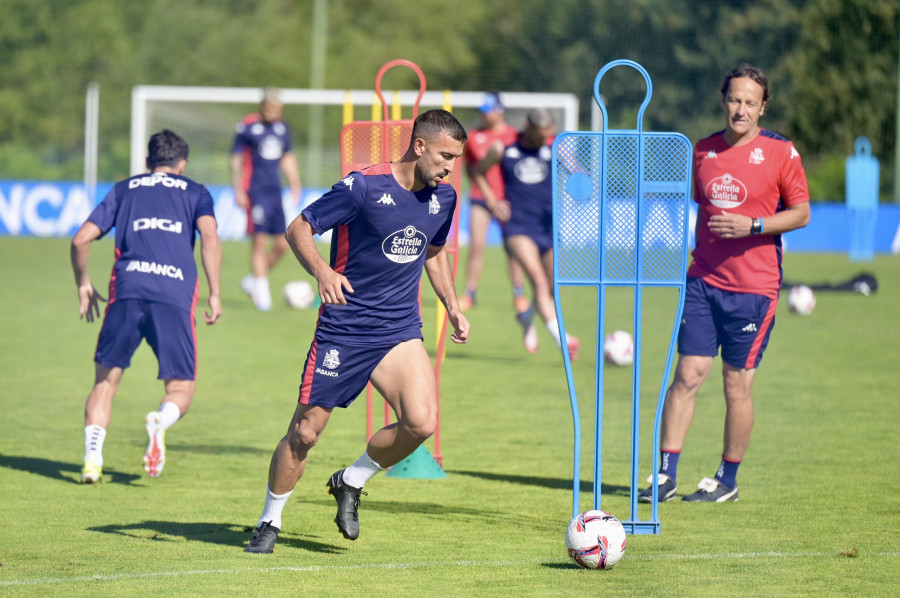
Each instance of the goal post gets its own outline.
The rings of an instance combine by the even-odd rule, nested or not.
[[[150,135],[162,128],[171,128],[186,138],[191,148],[190,167],[193,178],[205,184],[229,184],[227,167],[235,126],[247,112],[255,111],[262,95],[262,87],[159,86],[140,85],[132,89],[130,168],[132,175],[145,172],[146,145]],[[327,188],[346,173],[339,172],[340,163],[338,150],[340,130],[348,111],[361,110],[362,121],[369,118],[376,95],[374,90],[299,89],[281,88],[281,98],[285,106],[285,121],[292,128],[294,148],[300,162],[304,187]],[[530,108],[540,105],[549,108],[556,118],[559,131],[578,130],[579,99],[572,93],[501,92],[509,123],[515,126],[523,124],[525,115]],[[448,94],[454,111],[468,129],[478,125],[477,108],[483,102],[485,91],[426,91],[419,104],[424,108],[440,108],[447,104]],[[334,114],[326,113],[325,119],[334,129],[325,131],[321,147],[308,147],[309,115],[288,112],[294,106],[333,107]],[[393,96],[404,109],[409,109],[417,99],[418,91],[400,90]]]

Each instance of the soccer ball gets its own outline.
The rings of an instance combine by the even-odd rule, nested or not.
[[[287,283],[283,289],[283,296],[287,305],[295,309],[305,309],[310,307],[316,298],[316,294],[313,290],[312,286],[307,281],[293,281]]]
[[[578,515],[571,520],[566,532],[565,541],[568,554],[579,566],[589,569],[610,569],[618,563],[624,555],[626,547],[626,533],[620,521],[614,516],[607,512],[596,510],[589,510]]]
[[[788,300],[789,309],[796,314],[806,316],[812,313],[816,305],[816,299],[812,290],[808,287],[804,285],[798,285],[791,288],[789,293]]]
[[[633,340],[632,335],[625,331],[618,330],[606,335],[604,342],[604,356],[606,360],[614,365],[622,367],[633,364]]]

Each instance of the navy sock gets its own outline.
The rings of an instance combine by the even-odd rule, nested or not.
[[[730,488],[734,488],[736,485],[736,477],[738,469],[741,463],[740,461],[729,461],[723,456],[721,464],[715,477],[718,480],[724,485]]]
[[[661,450],[661,460],[660,473],[665,473],[672,481],[676,480],[677,466],[680,455],[680,451],[669,451]]]

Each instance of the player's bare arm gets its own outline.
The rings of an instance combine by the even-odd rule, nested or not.
[[[314,238],[314,230],[305,217],[301,213],[289,226],[285,235],[287,241],[297,259],[307,272],[317,280],[320,299],[324,304],[343,305],[347,304],[344,293],[353,293],[353,289],[346,277],[334,271],[322,257],[316,246]]]
[[[286,152],[282,157],[280,161],[280,166],[289,184],[291,195],[291,199],[294,205],[299,205],[301,193],[301,182],[299,169],[296,157],[293,152]]]
[[[504,151],[504,146],[502,142],[498,141],[491,145],[486,154],[472,172],[472,179],[482,194],[487,208],[498,221],[503,222],[508,221],[511,215],[510,207],[508,202],[498,200],[495,195],[486,178],[486,173],[494,166],[499,163]]]
[[[209,311],[204,311],[204,319],[208,325],[216,324],[222,315],[222,307],[220,293],[221,251],[221,244],[217,232],[217,226],[215,218],[211,216],[201,216],[197,221],[197,228],[200,234],[201,244],[201,259],[208,283],[209,291],[208,303]]]
[[[90,323],[100,316],[99,301],[107,301],[94,287],[87,273],[87,268],[91,243],[100,237],[101,231],[96,225],[87,221],[78,231],[72,241],[70,251],[70,256],[79,296],[79,317]]]
[[[453,281],[448,254],[443,246],[429,245],[425,263],[425,270],[435,292],[447,311],[449,321],[454,329],[451,339],[454,343],[463,344],[467,342],[469,337],[470,324],[460,309]]]
[[[789,207],[785,210],[761,219],[761,234],[782,234],[806,226],[810,218],[809,202],[803,202]],[[709,220],[709,228],[712,233],[721,238],[739,238],[751,236],[753,228],[753,218],[742,214],[725,213],[711,216]]]
[[[243,186],[242,174],[243,170],[243,155],[239,153],[233,153],[230,160],[231,180],[236,202],[240,207],[246,209],[250,207],[250,200]]]

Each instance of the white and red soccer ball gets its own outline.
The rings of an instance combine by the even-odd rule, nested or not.
[[[287,305],[295,309],[306,309],[312,306],[316,298],[316,294],[309,282],[305,281],[293,281],[287,283],[283,289],[283,297]]]
[[[621,330],[617,330],[607,335],[604,340],[604,356],[606,361],[614,365],[622,367],[633,364],[633,351],[634,353],[633,339],[630,333]]]
[[[581,567],[595,570],[609,569],[616,565],[624,556],[627,542],[625,530],[620,521],[610,513],[598,510],[589,510],[578,515],[572,519],[566,531],[565,542],[568,555]]]
[[[816,305],[816,299],[814,293],[808,286],[802,285],[792,286],[789,292],[788,299],[788,304],[790,311],[803,316],[811,315]]]

